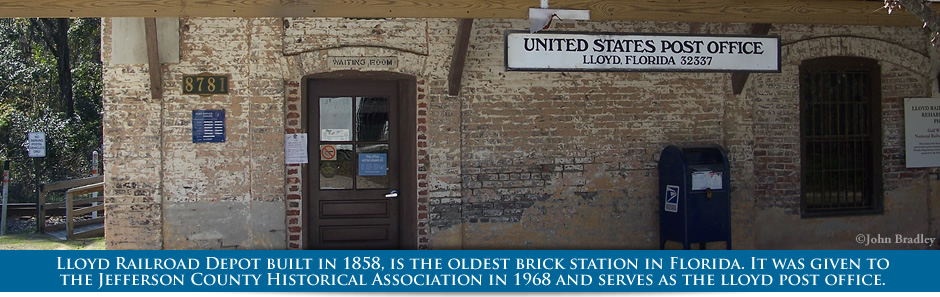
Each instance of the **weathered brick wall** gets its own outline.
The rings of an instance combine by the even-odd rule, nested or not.
[[[160,177],[162,173],[161,120],[161,102],[150,99],[148,68],[144,65],[109,65],[103,68],[103,136],[103,159],[105,183],[104,199],[108,215],[105,229],[108,249],[162,249],[162,217],[163,189]],[[111,40],[110,34],[102,34],[103,49],[109,49]],[[102,22],[103,32],[110,32],[110,21]],[[110,61],[110,51],[102,50],[103,61]]]
[[[782,74],[754,74],[745,95],[755,101],[755,165],[758,233],[756,247],[766,249],[811,248],[923,248],[923,246],[893,245],[865,246],[854,242],[857,234],[872,234],[913,236],[920,234],[930,235],[928,223],[936,214],[928,214],[931,205],[940,202],[940,197],[928,190],[927,169],[906,169],[904,163],[903,98],[931,96],[931,72],[926,38],[919,28],[903,28],[775,25],[771,33],[782,36]],[[800,219],[800,189],[799,68],[801,61],[825,56],[856,56],[879,60],[882,76],[882,107],[884,202],[884,215],[878,215],[804,219]]]
[[[107,65],[105,72],[105,144],[109,248],[304,248],[303,215],[308,208],[302,201],[303,165],[283,165],[283,134],[304,132],[304,76],[334,71],[326,61],[329,56],[395,56],[400,66],[385,70],[415,77],[417,124],[417,227],[419,248],[658,248],[657,162],[663,146],[718,143],[728,150],[732,169],[732,221],[735,248],[859,247],[850,240],[833,243],[821,240],[864,230],[895,232],[907,226],[926,232],[927,222],[938,215],[925,213],[925,202],[938,200],[936,194],[929,194],[926,171],[903,168],[903,120],[900,97],[930,95],[925,42],[917,28],[894,28],[775,25],[770,33],[783,36],[783,73],[752,74],[744,93],[732,95],[728,73],[505,72],[503,59],[504,31],[529,28],[525,20],[475,20],[460,95],[447,96],[447,77],[458,23],[451,19],[358,20],[337,18],[181,19],[181,63],[164,65],[165,100],[150,100],[147,65]],[[858,55],[883,60],[886,204],[885,216],[803,220],[799,218],[799,153],[798,64],[805,59],[830,55]],[[639,22],[585,22],[554,25],[560,31],[743,34],[750,31],[749,25]],[[192,144],[190,135],[192,109],[226,109],[228,134],[224,144]],[[184,96],[179,94],[182,75],[203,72],[231,75],[230,96]],[[106,20],[103,43],[110,43]]]
[[[732,96],[727,74],[598,73],[507,73],[502,71],[500,31],[523,28],[525,24],[500,21],[476,21],[466,73],[462,125],[464,134],[462,161],[463,199],[432,210],[443,220],[432,222],[441,238],[451,239],[459,234],[462,248],[655,248],[658,237],[655,168],[659,150],[667,144],[718,143],[726,146],[732,165],[732,209],[733,235],[736,248],[860,248],[854,239],[857,234],[929,234],[928,221],[937,220],[927,212],[938,200],[926,181],[927,169],[909,170],[903,167],[903,121],[900,98],[931,95],[926,40],[918,28],[776,25],[771,33],[783,36],[783,73],[753,75],[746,93]],[[800,219],[798,63],[806,58],[837,55],[865,56],[883,61],[885,185],[885,215],[824,219]],[[747,32],[748,26],[719,24],[593,24],[569,26],[563,30],[595,32],[639,32],[740,34]]]
[[[732,167],[736,168],[735,182],[746,184],[746,164],[750,156],[736,152],[747,148],[750,130],[736,128],[739,124],[725,125],[726,121],[749,121],[750,109],[743,100],[730,100],[729,75],[714,73],[602,73],[580,72],[505,72],[503,58],[503,32],[528,28],[525,21],[475,20],[461,98],[462,159],[461,163],[462,199],[448,198],[431,207],[433,232],[432,247],[493,248],[658,248],[657,161],[662,148],[669,144],[696,144],[719,143],[732,148]],[[724,25],[607,22],[603,23],[563,24],[561,30],[597,32],[744,33],[750,28],[743,25]],[[735,239],[743,246],[752,241],[748,215],[736,216]],[[744,187],[737,187],[733,197],[736,209],[750,209],[748,197],[737,194],[748,190]]]
[[[207,19],[182,19],[180,27],[180,63],[163,64],[164,100],[150,100],[148,65],[115,65],[107,63],[109,56],[105,53],[106,109],[105,138],[106,176],[109,192],[107,233],[108,248],[218,249],[223,248],[285,248],[284,176],[283,151],[270,148],[283,147],[283,83],[277,61],[282,58],[277,44],[266,40],[270,35],[280,36],[279,19]],[[226,141],[222,143],[192,143],[192,109],[224,109],[226,113]],[[204,73],[229,75],[229,95],[208,96],[182,95],[182,75]],[[143,189],[133,191],[135,196],[148,196],[143,203],[124,204],[120,194],[130,195],[134,186]],[[110,48],[110,24],[106,19],[104,29],[104,48]]]

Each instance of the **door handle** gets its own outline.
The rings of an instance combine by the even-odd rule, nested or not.
[[[397,199],[399,195],[398,191],[396,190],[391,190],[391,191],[385,194],[384,197],[388,199]]]

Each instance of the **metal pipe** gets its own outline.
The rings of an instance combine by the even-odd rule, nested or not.
[[[2,213],[0,213],[0,236],[6,235],[7,223],[8,199],[9,170],[9,160],[5,160],[3,166],[2,189]]]

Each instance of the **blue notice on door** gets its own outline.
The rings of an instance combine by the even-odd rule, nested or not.
[[[360,153],[359,156],[359,166],[358,164],[359,171],[358,176],[387,176],[387,153]]]

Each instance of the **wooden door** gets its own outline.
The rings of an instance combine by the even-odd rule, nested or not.
[[[308,81],[307,113],[309,164],[305,183],[308,195],[305,205],[309,222],[305,231],[308,238],[308,249],[400,249],[400,201],[398,191],[400,187],[399,90],[397,81],[381,80],[317,79]]]

